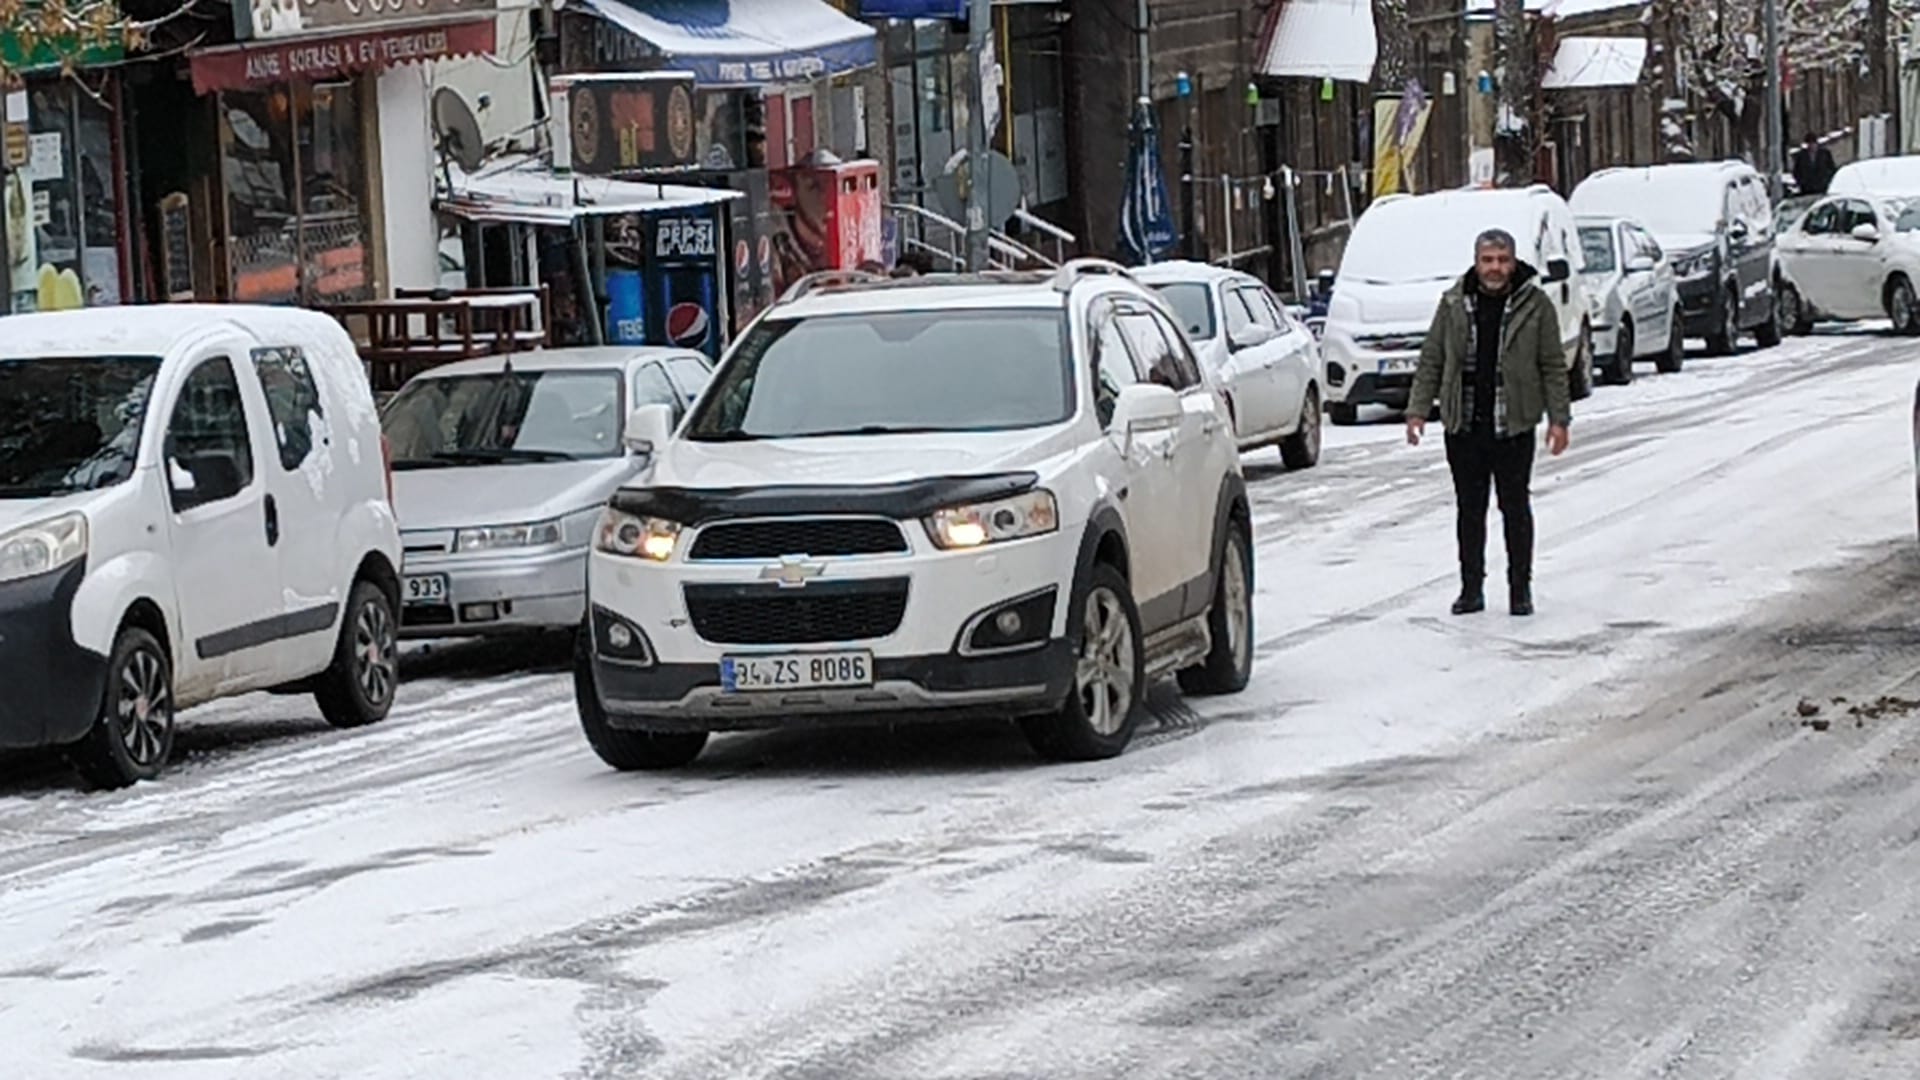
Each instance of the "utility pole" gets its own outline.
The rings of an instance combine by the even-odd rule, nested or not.
[[[1771,201],[1777,203],[1783,195],[1781,178],[1784,168],[1785,136],[1779,0],[1763,0],[1762,9],[1766,66],[1766,83],[1763,142],[1767,175],[1767,186]]]
[[[968,178],[966,206],[967,266],[970,271],[979,272],[988,268],[990,228],[987,219],[986,187],[990,173],[988,162],[990,133],[987,129],[987,95],[990,91],[985,77],[992,34],[992,0],[969,0],[969,52],[973,60],[973,72],[967,159]]]

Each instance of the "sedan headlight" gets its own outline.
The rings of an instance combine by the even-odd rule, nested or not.
[[[1711,272],[1714,253],[1711,249],[1686,255],[1675,257],[1673,261],[1673,269],[1676,276],[1682,278],[1694,278],[1707,275]]]
[[[1051,533],[1058,528],[1057,503],[1052,493],[1040,488],[1012,498],[946,508],[927,518],[925,524],[934,543],[944,549],[969,549],[992,543]]]
[[[679,523],[663,519],[637,516],[610,507],[604,511],[595,531],[594,548],[600,552],[661,562],[671,560],[683,528]]]
[[[86,518],[80,513],[71,513],[17,529],[0,536],[0,582],[20,580],[57,570],[85,556],[89,546],[89,531]]]
[[[519,548],[550,546],[559,544],[563,536],[562,523],[556,520],[535,523],[462,529],[456,533],[455,548],[456,553],[469,553]]]

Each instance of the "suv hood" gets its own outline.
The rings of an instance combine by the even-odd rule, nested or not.
[[[642,463],[634,457],[579,461],[412,469],[394,472],[394,503],[402,531],[457,529],[463,527],[533,523],[556,518],[601,505]]]
[[[739,442],[702,442],[680,439],[667,444],[647,481],[649,485],[703,489],[729,489],[800,485],[882,485],[935,476],[954,476],[1033,468],[1036,462],[1066,447],[1070,428],[1064,426],[1004,432],[944,432],[917,434],[812,437]]]

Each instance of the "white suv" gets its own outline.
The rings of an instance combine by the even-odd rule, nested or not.
[[[1251,512],[1223,399],[1207,381],[1163,300],[1114,264],[1082,259],[1053,274],[942,275],[887,281],[846,274],[807,278],[744,333],[676,434],[665,406],[641,406],[628,421],[627,441],[654,453],[650,472],[614,495],[596,536],[588,574],[589,615],[576,660],[577,705],[589,744],[616,769],[672,768],[694,760],[713,731],[970,715],[1020,719],[1035,749],[1053,759],[1094,759],[1120,754],[1134,733],[1148,680],[1176,672],[1189,692],[1236,692],[1248,682],[1252,657]]]

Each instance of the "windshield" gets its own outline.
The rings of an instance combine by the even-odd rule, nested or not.
[[[1583,251],[1585,272],[1591,274],[1603,274],[1612,272],[1617,268],[1614,244],[1614,232],[1612,226],[1584,226],[1578,229]]]
[[[162,365],[159,357],[86,357],[0,360],[0,497],[42,497],[107,487],[127,480],[135,469],[141,428],[153,383]]]
[[[1154,286],[1173,309],[1178,319],[1191,339],[1197,342],[1211,339],[1216,333],[1210,288],[1204,284],[1190,283],[1173,283]]]
[[[1728,181],[1720,174],[1668,173],[1631,173],[1621,176],[1589,181],[1574,193],[1575,212],[1598,215],[1607,214],[1631,217],[1659,237],[1713,233],[1724,215]]]
[[[850,314],[763,321],[749,333],[703,393],[686,437],[703,441],[908,432],[1009,430],[1058,423],[1071,415],[1070,374],[1066,356],[1064,315],[1059,310],[952,310]]]
[[[382,415],[382,428],[390,443],[395,469],[478,464],[517,463],[616,457],[621,451],[621,374],[610,371],[516,371],[492,374],[418,378],[404,387],[388,404]]]

